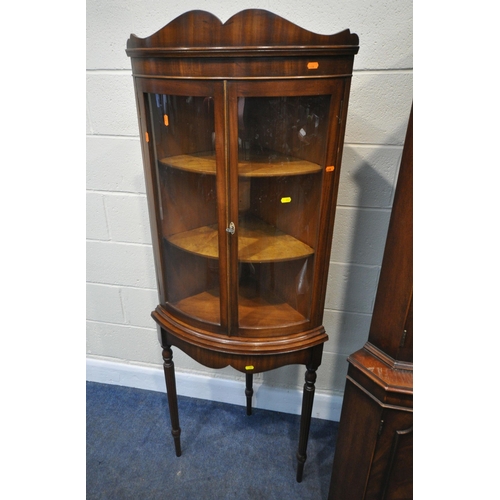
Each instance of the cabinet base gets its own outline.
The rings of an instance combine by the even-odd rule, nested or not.
[[[305,364],[307,368],[304,387],[297,455],[297,471],[296,478],[297,482],[302,482],[304,466],[307,458],[307,448],[315,389],[316,371],[321,362],[323,347],[323,343],[290,352],[285,352],[280,354],[262,355],[249,352],[245,354],[231,354],[226,352],[222,353],[188,343],[163,328],[160,328],[160,339],[163,349],[164,369],[168,400],[169,410],[176,455],[181,456],[180,430],[174,365],[171,346],[175,345],[202,364],[215,368],[230,365],[246,373],[246,382],[245,389],[247,416],[252,414],[251,402],[253,394],[253,373],[267,371],[277,367],[289,364]]]
[[[412,492],[413,482],[412,478],[413,428],[413,394],[412,371],[397,370],[383,363],[368,350],[364,348],[349,357],[349,366],[332,472],[329,496],[329,500],[399,499],[413,498]]]

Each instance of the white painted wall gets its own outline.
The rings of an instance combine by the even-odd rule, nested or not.
[[[412,100],[412,0],[334,0],[280,1],[204,0],[192,1],[87,0],[87,357],[91,363],[112,362],[160,370],[162,362],[155,325],[149,314],[157,304],[153,261],[130,62],[124,50],[130,33],[143,37],[155,32],[180,14],[195,9],[210,11],[224,21],[245,8],[262,8],[273,12],[309,30],[331,35],[346,28],[360,35],[360,50],[355,60],[335,232],[331,258],[324,322],[330,340],[325,345],[323,363],[318,372],[317,393],[339,399],[343,393],[347,368],[346,357],[364,344],[367,339],[399,164]],[[303,386],[304,367],[290,366],[256,376],[256,385],[283,391],[295,391]],[[243,380],[243,375],[230,368],[214,370],[203,367],[175,348],[174,357],[177,371],[185,378],[190,374],[206,379]],[[117,377],[113,383],[127,383]]]

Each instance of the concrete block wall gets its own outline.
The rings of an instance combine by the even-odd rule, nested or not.
[[[330,266],[324,321],[330,339],[325,346],[323,363],[318,372],[317,393],[341,401],[347,368],[346,357],[364,344],[367,339],[404,138],[412,101],[412,0],[382,0],[370,3],[360,0],[257,1],[227,0],[142,1],[136,0],[87,1],[87,358],[90,364],[98,362],[160,370],[162,362],[156,328],[149,314],[157,304],[156,287],[130,62],[125,53],[126,42],[131,32],[143,37],[153,33],[183,12],[199,9],[211,12],[224,21],[239,11],[248,8],[264,8],[312,31],[331,35],[348,27],[360,36],[360,51],[356,57],[351,91],[335,231]],[[301,391],[305,367],[290,366],[256,376],[256,383],[265,388],[288,392]],[[212,370],[198,364],[176,349],[173,356],[180,376],[202,377],[222,381],[243,381],[243,376],[231,368]],[[126,383],[118,376],[115,383]]]

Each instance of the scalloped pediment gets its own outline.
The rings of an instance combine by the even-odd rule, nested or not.
[[[331,35],[322,35],[306,30],[283,18],[268,11],[257,9],[249,9],[237,13],[224,23],[211,13],[199,10],[192,11],[182,14],[155,33],[145,38],[140,38],[133,34],[129,38],[127,45],[127,51],[137,49],[159,49],[206,48],[254,48],[297,46],[311,47],[315,46],[347,48],[351,49],[353,53],[357,52],[359,40],[357,35],[347,30]]]

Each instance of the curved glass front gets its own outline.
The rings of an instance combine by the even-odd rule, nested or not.
[[[238,315],[240,327],[252,329],[279,327],[303,323],[310,318],[314,262],[317,243],[322,181],[327,142],[330,95],[314,96],[260,97],[238,97],[238,187],[239,191],[238,244]]]
[[[166,303],[184,314],[211,324],[220,325],[219,270],[219,255],[216,178],[214,106],[212,97],[147,94],[154,148],[158,195],[160,207],[161,230]]]

